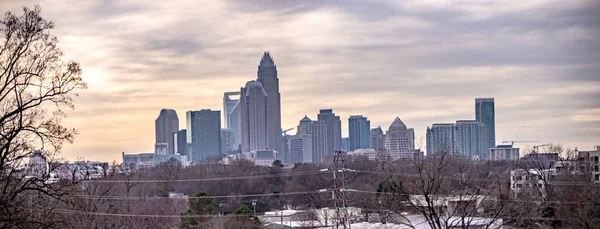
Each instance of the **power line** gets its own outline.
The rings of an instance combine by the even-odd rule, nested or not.
[[[580,182],[558,181],[551,181],[553,182],[547,184],[547,185],[562,186],[598,186],[598,184],[591,182]],[[374,171],[356,170],[356,172],[361,173],[368,174],[391,175],[397,176],[414,177],[422,177],[418,174],[395,173],[382,172]],[[457,177],[449,176],[441,176],[442,178],[447,179],[453,180],[476,181],[496,181],[494,180],[488,179],[470,178],[466,179],[462,179]],[[511,180],[507,179],[504,179],[500,180],[496,180],[497,181],[509,182]],[[534,181],[536,180],[531,180]]]
[[[193,182],[216,181],[238,180],[253,179],[274,178],[279,177],[298,176],[309,175],[320,174],[320,171],[308,171],[304,172],[287,173],[277,174],[262,175],[244,176],[233,177],[211,178],[189,179],[162,180],[87,180],[81,182],[88,183],[158,183],[181,182]]]
[[[302,192],[297,192],[275,193],[254,194],[236,195],[232,195],[210,196],[203,196],[195,197],[197,196],[182,197],[184,198],[177,197],[173,198],[169,197],[145,197],[111,196],[94,196],[78,195],[75,197],[79,197],[83,199],[87,199],[110,200],[136,200],[159,199],[171,199],[175,200],[180,199],[211,199],[234,198],[255,197],[276,196],[293,195],[310,194],[314,194],[318,191],[304,191]]]

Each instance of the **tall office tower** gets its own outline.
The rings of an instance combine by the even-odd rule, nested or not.
[[[385,148],[385,136],[380,126],[376,128],[370,130],[370,144],[371,148],[376,150],[377,151],[384,150]]]
[[[242,152],[247,152],[270,149],[269,140],[268,123],[270,119],[268,111],[268,95],[261,82],[255,81],[250,81],[246,83],[245,88],[241,88],[241,95],[240,102],[242,105],[240,112],[240,122],[241,120],[240,130],[242,134]],[[276,142],[280,143],[281,139],[281,135],[278,135]]]
[[[328,130],[328,126],[326,122],[318,120],[319,121],[313,121],[311,126],[312,144],[312,155],[313,163],[319,163],[323,161],[323,156],[328,155],[329,137]]]
[[[312,134],[311,125],[312,127],[312,120],[305,115],[305,117],[304,118],[300,120],[299,124],[297,127],[297,131],[296,135],[308,134]]]
[[[233,131],[230,129],[221,129],[221,146],[222,154],[230,154],[235,150],[234,146],[234,142]]]
[[[186,138],[186,129],[182,129],[174,133],[175,150],[174,152],[180,155],[185,156],[183,155],[187,156],[188,154],[188,146]]]
[[[437,123],[427,128],[426,135],[426,145],[427,154],[431,155],[444,152],[445,153],[455,153],[455,139],[454,141],[455,124],[451,123]]]
[[[475,103],[476,120],[484,124],[486,129],[487,141],[487,148],[489,149],[495,147],[495,117],[494,98],[476,98]]]
[[[221,141],[220,137],[221,123],[220,111],[215,111],[208,109],[203,109],[199,111],[189,111],[186,113],[187,123],[187,142],[190,144],[189,161],[198,161],[221,156]]]
[[[232,150],[237,150],[240,146],[241,142],[240,121],[240,111],[241,107],[240,102],[240,91],[235,92],[224,92],[223,103],[224,108],[223,113],[224,118],[223,120],[225,128],[232,130],[232,136],[234,141],[232,146]]]
[[[341,122],[340,117],[335,115],[331,109],[321,109],[318,115],[318,121],[326,125],[327,131],[327,148],[326,155],[333,155],[337,151],[342,150],[341,138],[342,140],[341,133]]]
[[[352,116],[348,119],[349,127],[349,151],[353,151],[357,149],[366,149],[370,148],[370,122],[367,118],[360,115]]]
[[[280,152],[284,152],[281,150],[282,144],[281,114],[279,86],[279,80],[277,76],[277,70],[273,60],[268,52],[264,52],[263,56],[258,67],[258,71],[257,73],[258,77],[257,81],[262,84],[267,95],[267,118],[268,116],[267,124],[268,148]]]
[[[411,139],[411,133],[402,121],[397,116],[386,133],[385,144],[385,149],[392,159],[407,158],[413,158],[414,150],[414,146]]]
[[[456,123],[456,127],[454,137],[455,143],[455,147],[458,154],[477,160],[482,159],[488,159],[489,157],[488,143],[487,132],[484,124],[480,122],[473,120],[457,120]]]
[[[176,111],[172,109],[161,109],[159,116],[155,121],[155,132],[156,140],[155,145],[163,143],[167,143],[167,154],[174,154],[174,143],[173,134],[179,130],[179,122]]]

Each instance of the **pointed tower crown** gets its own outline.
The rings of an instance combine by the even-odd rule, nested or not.
[[[396,117],[396,118],[390,126],[390,128],[395,127],[406,128],[405,124],[401,121],[399,117]]]
[[[274,67],[275,65],[273,60],[268,51],[266,51],[265,53],[264,51],[263,57],[261,59],[260,63],[260,67],[264,68],[265,67]]]
[[[310,123],[313,121],[305,115],[304,118],[303,117],[300,121],[300,123]]]

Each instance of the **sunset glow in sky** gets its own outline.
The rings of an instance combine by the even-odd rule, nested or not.
[[[542,143],[558,143],[588,151],[600,143],[600,2],[592,0],[529,0],[525,1],[421,0],[316,1],[306,0],[276,1],[229,1],[223,0],[181,1],[89,1],[63,0],[43,1],[1,1],[0,10],[21,14],[21,7],[40,4],[44,18],[55,22],[54,33],[67,56],[81,63],[89,89],[81,92],[75,103],[76,107],[65,120],[65,125],[80,130],[74,144],[65,146],[63,156],[70,161],[82,157],[88,160],[121,161],[121,152],[131,153],[152,152],[154,141],[154,121],[163,107],[177,110],[181,128],[185,128],[185,112],[189,110],[212,109],[222,110],[222,92],[239,90],[248,81],[256,78],[257,66],[264,51],[270,51],[279,72],[283,129],[294,127],[305,114],[314,119],[320,108],[330,108],[342,118],[342,135],[347,136],[348,116],[360,114],[367,116],[373,128],[380,125],[386,130],[396,116],[415,131],[425,148],[425,129],[433,123],[447,123],[462,119],[474,119],[474,103],[476,97],[494,97],[496,109],[496,143],[506,140],[536,140]]]

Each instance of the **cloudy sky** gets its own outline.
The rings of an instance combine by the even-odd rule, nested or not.
[[[172,1],[93,1],[63,0],[41,1],[17,1],[1,0],[1,11],[20,12],[20,7],[40,4],[44,17],[55,22],[54,34],[59,38],[59,45],[69,57],[81,63],[89,86],[76,101],[76,108],[64,122],[80,131],[75,143],[65,147],[63,154],[70,161],[80,157],[90,160],[120,160],[120,153],[153,152],[154,122],[161,108],[176,108],[181,128],[185,127],[185,111],[206,108],[221,110],[223,92],[236,90],[255,77],[262,51],[270,51],[278,67],[282,100],[282,128],[295,127],[304,114],[315,119],[319,108],[332,108],[342,119],[343,135],[347,137],[347,117],[360,113],[369,117],[372,125],[387,128],[396,116],[415,129],[417,138],[424,138],[426,128],[433,123],[452,122],[458,119],[474,119],[474,98],[479,97],[494,97],[496,102],[496,122],[497,142],[505,140],[534,140],[558,143],[584,150],[600,144],[600,2],[592,0],[516,0],[422,0],[316,1],[308,0],[274,1],[261,0],[247,1],[208,0]]]

